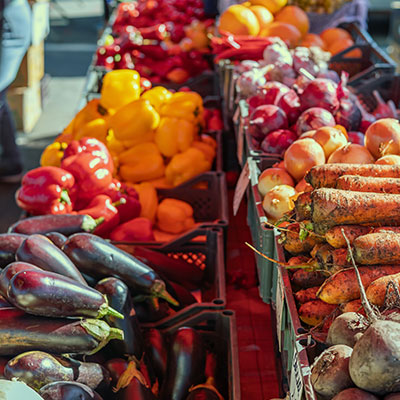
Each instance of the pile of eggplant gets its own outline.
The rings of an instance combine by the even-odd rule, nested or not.
[[[190,289],[201,282],[203,272],[194,266],[148,249],[139,249],[136,258],[99,237],[79,230],[79,221],[70,221],[71,226],[61,231],[72,236],[65,237],[56,226],[59,222],[55,215],[29,218],[14,224],[8,233],[0,235],[0,374],[0,398],[7,400],[19,398],[60,400],[89,399],[131,400],[152,399],[172,400],[199,399],[222,400],[221,392],[226,390],[215,378],[216,369],[225,367],[217,364],[216,356],[199,330],[183,325],[167,335],[155,328],[145,328],[141,322],[156,321],[195,301],[187,288],[180,285],[187,275]],[[167,280],[164,276],[175,277],[175,282]],[[150,266],[160,267],[158,273]]]

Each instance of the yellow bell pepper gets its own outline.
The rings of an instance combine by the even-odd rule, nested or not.
[[[178,234],[186,231],[194,226],[195,222],[193,216],[193,209],[190,204],[183,201],[171,198],[167,198],[162,200],[157,209],[157,225],[159,229],[166,232]]]
[[[201,141],[195,141],[192,143],[192,147],[196,148],[203,152],[204,155],[207,160],[211,163],[212,163],[215,157],[216,153],[216,151],[214,147],[208,143]]]
[[[97,118],[85,124],[75,131],[74,140],[79,140],[85,137],[91,137],[96,139],[106,144],[106,140],[108,131],[108,125],[106,121],[102,118]]]
[[[122,143],[125,149],[130,149],[130,148],[142,143],[149,142],[154,142],[154,139],[155,135],[154,131],[149,131],[149,132],[140,137],[137,138],[132,140],[123,140]]]
[[[201,96],[195,92],[177,92],[172,95],[165,103],[161,108],[160,114],[163,116],[175,117],[176,118],[185,119],[192,122],[197,122],[200,116],[203,112],[203,104]]]
[[[141,205],[141,210],[140,217],[147,218],[154,223],[155,221],[158,203],[157,191],[153,185],[147,182],[145,182],[138,184],[133,184],[131,185],[137,192],[139,196],[139,200]]]
[[[135,146],[119,155],[119,165],[120,163],[119,173],[120,177],[125,181],[134,183],[159,178],[163,176],[165,171],[164,161],[160,152],[155,144],[147,142]]]
[[[72,133],[75,135],[77,131],[81,129],[81,127],[85,125],[89,122],[104,117],[104,113],[100,112],[101,108],[99,107],[100,103],[100,99],[93,99],[86,104],[75,116],[71,122],[72,124]]]
[[[167,166],[165,170],[165,175],[167,179],[173,186],[177,186],[203,172],[210,170],[211,166],[211,162],[207,160],[203,152],[196,148],[192,147],[182,153],[175,155]]]
[[[106,139],[106,145],[111,154],[116,155],[117,155],[125,151],[125,148],[122,142],[117,140],[115,137],[113,130],[109,129]]]
[[[192,122],[182,119],[167,117],[162,117],[159,125],[155,132],[155,142],[163,155],[167,157],[171,157],[178,153],[187,150],[191,145],[194,139],[196,128]]]
[[[64,142],[54,142],[47,146],[44,150],[41,156],[40,161],[40,165],[43,166],[53,166],[60,167],[61,165],[61,160],[64,154],[65,149],[67,148],[68,144]]]
[[[172,97],[173,93],[169,91],[165,88],[161,86],[156,86],[142,94],[141,99],[149,100],[152,106],[159,112],[161,108],[161,107],[166,101]]]
[[[124,69],[114,70],[109,72],[104,76],[102,86],[100,104],[107,110],[111,109],[116,110],[133,101],[139,99],[141,93],[140,76],[137,71]]]
[[[122,107],[113,115],[108,120],[110,128],[113,129],[116,139],[123,141],[126,140],[137,140],[157,128],[160,121],[160,116],[152,106],[148,100],[138,99]]]

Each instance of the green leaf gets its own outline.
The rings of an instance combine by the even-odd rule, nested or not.
[[[302,227],[301,226],[299,233],[299,237],[300,241],[304,241],[307,237],[309,233],[308,230],[307,230]]]

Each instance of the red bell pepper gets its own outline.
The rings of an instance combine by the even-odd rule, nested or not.
[[[99,194],[102,194],[112,181],[112,174],[109,169],[103,158],[91,153],[82,152],[63,159],[61,166],[72,174],[75,178],[78,189],[78,194],[79,198],[91,198]]]
[[[155,240],[154,234],[152,229],[152,225],[151,221],[146,218],[140,217],[128,221],[120,225],[113,230],[110,234],[110,239],[114,241],[129,242],[135,241],[148,242]]]
[[[112,157],[109,152],[105,144],[94,138],[86,137],[79,140],[73,140],[64,151],[63,160],[71,156],[81,153],[88,153],[101,158],[107,168],[112,174],[114,170],[114,165]]]
[[[96,228],[93,233],[99,236],[104,237],[108,237],[108,235],[114,228],[118,226],[120,222],[120,218],[118,210],[116,206],[125,202],[125,199],[120,199],[117,203],[113,203],[111,198],[108,195],[100,194],[93,198],[85,209],[79,211],[78,214],[85,215],[89,215],[93,218],[97,220],[99,218],[103,217],[104,221],[99,225]]]
[[[69,172],[61,168],[50,166],[45,166],[34,169],[26,173],[22,180],[22,185],[16,194],[16,200],[19,207],[34,215],[51,214],[63,214],[71,212],[72,206],[68,193],[73,187],[75,183],[73,175]]]

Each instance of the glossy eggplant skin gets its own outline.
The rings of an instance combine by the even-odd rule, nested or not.
[[[35,350],[45,351],[54,354],[88,354],[94,352],[100,345],[101,339],[91,334],[91,327],[99,333],[104,335],[104,339],[115,337],[114,333],[104,321],[87,319],[76,321],[68,319],[38,317],[29,315],[16,308],[0,309],[0,356],[15,356],[23,352]]]
[[[219,396],[211,389],[205,388],[195,388],[195,389],[191,391],[189,395],[186,398],[186,400],[221,400]]]
[[[92,389],[99,390],[107,388],[110,383],[110,375],[107,370],[99,364],[82,362],[64,357],[59,357],[40,351],[31,351],[19,355],[10,360],[5,367],[4,372],[5,377],[10,380],[16,379],[25,383],[29,386],[38,391],[42,387],[50,383],[60,381],[75,381],[86,385]]]
[[[160,393],[160,400],[185,400],[188,394],[188,390],[192,385],[196,385],[204,381],[204,376],[206,353],[201,335],[195,329],[188,327],[181,327],[175,333],[171,341],[168,355],[167,372]]]
[[[17,261],[10,264],[0,272],[0,293],[7,299],[7,294],[8,288],[10,281],[13,277],[13,276],[22,271],[29,270],[40,270],[42,269],[30,263],[20,262]]]
[[[117,392],[113,398],[113,399],[118,400],[155,400],[157,399],[154,395],[149,388],[147,388],[142,384],[134,377],[129,385],[125,388]]]
[[[164,378],[166,374],[167,364],[167,345],[165,341],[164,337],[158,329],[152,328],[145,332],[144,336],[145,342],[145,349],[147,356],[149,362],[152,367],[159,384],[161,386],[163,382]]]
[[[50,232],[45,234],[45,236],[52,241],[52,243],[56,245],[60,250],[64,244],[67,240],[67,237],[64,235],[58,232]]]
[[[159,306],[158,311],[154,306],[153,302],[149,299],[144,299],[146,300],[140,302],[134,303],[134,307],[138,320],[142,323],[147,323],[156,322],[171,315],[172,311],[167,302],[161,301],[159,302]]]
[[[43,270],[39,271],[35,270],[24,270],[14,275],[9,284],[7,292],[7,298],[12,304],[30,314],[51,317],[85,317],[98,318],[103,316],[103,310],[108,308],[106,299],[101,293],[94,289],[61,275]]]
[[[9,264],[15,261],[15,254],[19,247],[27,236],[22,234],[14,233],[4,233],[0,235],[0,268],[5,268]]]
[[[59,381],[57,382],[51,383],[44,386],[40,389],[39,393],[44,400],[104,400],[101,396],[87,386],[76,382],[71,382]]]
[[[19,261],[27,262],[35,265],[43,269],[66,276],[85,285],[88,285],[79,271],[67,256],[49,239],[43,235],[34,234],[28,237],[23,241],[16,254],[16,259]]]
[[[159,277],[155,271],[134,257],[103,239],[95,235],[85,233],[81,233],[70,236],[62,249],[78,268],[82,272],[99,277],[115,276],[120,278],[132,289],[137,293],[151,295],[165,288],[165,284]]]
[[[171,281],[169,281],[169,284],[172,288],[172,290],[168,290],[173,294],[175,299],[179,302],[179,307],[177,307],[177,309],[181,309],[187,306],[197,303],[197,301],[195,297],[191,294],[191,292],[181,285]]]
[[[110,343],[117,353],[116,356],[123,356],[125,355],[134,356],[138,363],[142,358],[144,351],[144,342],[138,320],[135,313],[130,296],[129,290],[126,284],[119,279],[111,277],[100,280],[94,288],[107,297],[109,306],[124,315],[124,319],[119,319],[111,316],[107,316],[106,319],[110,326],[120,329],[124,332],[124,340],[114,341]]]

